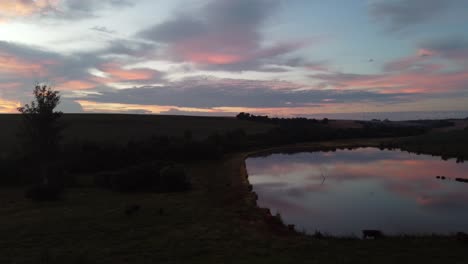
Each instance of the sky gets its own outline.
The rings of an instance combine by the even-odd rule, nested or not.
[[[62,93],[61,110],[68,113],[102,112],[229,116],[242,112],[275,116],[308,116],[320,113],[395,112],[406,111],[468,111],[468,0],[327,0],[132,0],[0,0],[0,113],[16,112],[17,107],[32,100],[32,89],[36,83],[45,83]]]

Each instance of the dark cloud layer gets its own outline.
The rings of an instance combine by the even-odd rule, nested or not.
[[[272,88],[273,82],[222,79],[224,80],[205,80],[190,80],[186,82],[172,83],[162,87],[146,87],[102,92],[97,95],[90,95],[85,99],[95,102],[169,106],[203,108],[226,107],[243,107],[260,108],[318,106],[331,102],[335,103],[372,101],[375,102],[383,102],[402,101],[402,94],[382,94],[364,91],[348,91],[297,89],[296,85],[283,82],[276,83],[282,88]]]
[[[424,48],[433,52],[437,55],[450,59],[455,60],[462,60],[466,61],[468,58],[468,38],[461,36],[452,36],[444,38],[428,41],[423,42],[421,46]]]
[[[370,3],[370,12],[375,21],[383,23],[387,29],[394,32],[403,30],[414,25],[420,24],[433,19],[441,15],[458,0],[383,0],[381,1]]]

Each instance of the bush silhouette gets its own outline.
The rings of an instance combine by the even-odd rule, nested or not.
[[[53,90],[46,85],[36,85],[33,91],[35,99],[31,103],[17,109],[22,114],[23,120],[23,125],[21,128],[19,136],[23,144],[24,154],[32,167],[36,168],[33,174],[39,177],[36,181],[37,185],[28,191],[26,196],[33,199],[45,200],[58,198],[58,193],[61,193],[63,186],[63,180],[56,167],[56,158],[58,151],[60,136],[62,128],[58,122],[63,113],[54,110],[60,102],[59,92]]]
[[[59,185],[51,184],[40,184],[32,187],[27,190],[26,191],[25,197],[31,199],[35,201],[52,201],[59,200],[61,197],[63,193],[63,187]]]
[[[177,191],[187,191],[190,187],[190,182],[188,177],[183,167],[179,166],[167,166],[161,170],[160,175],[160,187],[162,191],[176,192]]]
[[[148,164],[145,164],[134,166],[117,171],[100,173],[94,177],[95,186],[102,188],[111,189],[115,191],[126,192],[156,191],[159,181],[159,169],[166,165],[158,162]]]
[[[60,136],[62,128],[58,122],[63,113],[55,111],[54,110],[60,103],[59,92],[53,90],[49,87],[45,85],[36,85],[33,91],[35,101],[18,108],[18,110],[22,115],[24,122],[20,134],[24,147],[28,154],[35,155],[41,155],[44,160],[57,153]]]
[[[171,165],[167,162],[155,162],[151,163],[134,166],[116,171],[97,174],[94,178],[94,182],[97,187],[123,192],[168,192],[185,191],[190,188],[190,181],[183,168],[178,165]]]

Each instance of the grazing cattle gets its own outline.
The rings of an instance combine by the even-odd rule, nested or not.
[[[125,213],[127,216],[131,216],[135,214],[140,210],[140,206],[138,205],[130,205],[125,209]]]
[[[378,230],[362,230],[363,238],[364,239],[372,238],[374,239],[383,238],[383,236],[384,236],[382,232]]]

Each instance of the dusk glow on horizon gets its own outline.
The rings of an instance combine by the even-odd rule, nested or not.
[[[71,113],[102,112],[232,116],[240,112],[278,116],[311,116],[322,113],[392,112],[427,111],[468,111],[468,0],[354,0],[350,1],[268,0],[185,0],[163,1],[139,0],[0,0],[0,113],[15,113],[17,107],[31,100],[31,93],[35,83],[47,83],[62,93],[61,111]]]

